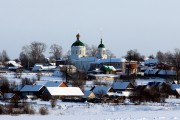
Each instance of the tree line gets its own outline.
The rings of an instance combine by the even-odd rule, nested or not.
[[[47,58],[49,58],[48,60],[45,56],[45,53],[47,49],[47,45],[45,43],[41,42],[33,41],[35,42],[32,42],[28,45],[24,45],[19,55],[19,58],[15,59],[16,62],[21,62],[22,66],[24,66],[24,68],[29,68],[31,65],[31,68],[34,64],[39,63],[44,63],[48,64],[49,62],[53,62],[58,59],[63,58],[68,58],[70,55],[70,51],[63,55],[63,47],[57,44],[52,44],[49,48],[49,52],[50,56]],[[164,52],[158,51],[154,57],[154,55],[150,55],[147,57],[151,58],[155,58],[159,60],[159,62],[165,63],[176,67],[176,71],[180,72],[180,49],[176,48],[173,52],[167,51],[169,52]],[[145,60],[145,56],[140,54],[137,49],[134,50],[130,50],[125,54],[124,58],[129,61],[133,60],[138,62],[139,63]],[[89,56],[95,56],[98,50],[97,46],[94,45],[90,46],[86,44],[86,54]],[[3,65],[5,62],[10,60],[10,59],[5,49],[1,52],[0,53],[0,60]],[[106,53],[109,58],[111,57],[115,57],[115,55],[110,50],[106,50]]]

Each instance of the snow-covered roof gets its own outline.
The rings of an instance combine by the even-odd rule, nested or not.
[[[89,75],[97,77],[106,77],[111,78],[116,77],[120,77],[120,75],[114,74],[89,74]]]
[[[108,71],[115,71],[117,70],[113,67],[115,66],[109,66],[104,65],[101,67],[101,71],[102,70],[107,72]]]
[[[40,90],[43,86],[44,85],[26,85],[19,91],[24,92],[36,92]]]
[[[44,85],[48,82],[46,81],[37,81],[36,80],[35,85],[41,85],[46,86]]]
[[[125,62],[127,61],[123,58],[109,58],[105,59],[99,59],[94,62],[91,63],[95,64],[106,63],[110,62],[114,63],[112,62]]]
[[[95,86],[95,89],[94,87],[93,91],[95,94],[99,94],[101,92],[105,92],[107,94],[111,88],[112,87],[102,86]]]
[[[45,85],[45,87],[58,87],[64,82],[62,81],[47,81]]]
[[[9,70],[15,70],[23,66],[14,66],[12,67],[8,67]]]
[[[32,71],[37,71],[42,69],[43,67],[43,65],[38,64],[34,65],[34,67],[32,69]]]
[[[126,89],[130,83],[131,82],[115,82],[112,84],[112,88],[115,89]]]
[[[62,72],[58,71],[54,71],[52,75],[53,76],[59,77],[62,76]]]
[[[180,84],[172,84],[171,86],[172,90],[180,89]]]
[[[8,61],[7,64],[12,64],[13,66],[22,67],[20,64],[16,63],[16,61]]]
[[[91,62],[96,61],[97,58],[95,57],[82,57],[76,60],[77,61],[87,61]]]
[[[149,78],[150,79],[137,79],[135,80],[136,82],[137,87],[139,85],[146,85],[150,82],[164,82],[166,80],[162,78],[157,78],[153,79]]]
[[[87,97],[92,93],[95,94],[91,91],[89,90],[85,90],[87,91],[84,91],[84,96]]]
[[[157,87],[161,86],[164,82],[150,82],[146,85],[153,87],[151,86],[157,86]]]
[[[161,71],[157,74],[162,75],[176,75],[176,71],[174,70],[159,70]]]
[[[47,89],[52,96],[83,96],[84,95],[80,88],[78,87],[47,87]]]
[[[147,74],[151,74],[152,75],[156,74],[159,70],[160,69],[148,69],[143,73]]]
[[[35,64],[33,68],[32,67],[32,71],[45,70],[51,70],[56,68],[56,66],[48,65],[50,66],[44,66],[41,64]]]
[[[10,99],[16,94],[12,93],[4,93],[3,96],[5,99]]]

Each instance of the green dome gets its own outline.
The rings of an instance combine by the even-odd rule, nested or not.
[[[79,40],[80,37],[79,33],[76,35],[77,39],[72,45],[73,46],[85,46],[84,43]]]
[[[71,45],[74,46],[84,46],[84,42],[83,44],[82,42],[77,40],[78,41],[76,41]]]
[[[99,48],[105,48],[105,46],[106,45],[102,44],[102,40],[101,38],[101,42],[98,47]]]

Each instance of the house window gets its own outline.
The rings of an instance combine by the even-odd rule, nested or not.
[[[103,49],[103,54],[105,54],[105,51]]]

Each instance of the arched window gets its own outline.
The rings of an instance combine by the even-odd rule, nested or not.
[[[80,53],[81,55],[81,51],[80,49]]]
[[[76,53],[77,55],[77,51],[76,49]]]

